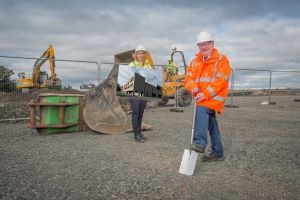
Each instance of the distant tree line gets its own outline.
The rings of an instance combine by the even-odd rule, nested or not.
[[[4,67],[5,66],[0,66],[0,92],[10,92],[16,90],[16,83],[12,80],[10,80],[10,77],[14,74],[16,74],[12,71],[14,70],[10,70]]]

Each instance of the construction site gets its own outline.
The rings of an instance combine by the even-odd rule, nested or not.
[[[225,160],[221,162],[203,162],[199,153],[193,176],[187,176],[178,172],[184,149],[189,149],[193,117],[193,100],[184,89],[182,84],[186,63],[182,52],[173,52],[171,56],[173,60],[178,53],[181,64],[177,65],[183,73],[173,75],[166,84],[165,73],[161,87],[151,85],[143,88],[132,86],[137,82],[147,85],[143,78],[136,76],[122,87],[117,84],[119,64],[130,62],[132,50],[116,54],[113,63],[100,63],[93,61],[88,61],[55,59],[50,45],[40,58],[0,57],[0,66],[13,71],[19,75],[16,82],[16,90],[1,92],[0,97],[0,156],[1,178],[0,199],[299,199],[300,171],[299,147],[300,137],[300,96],[299,87],[280,89],[271,87],[271,71],[263,89],[251,89],[235,90],[234,79],[230,80],[230,92],[226,101],[224,114],[217,116],[224,145]],[[128,100],[128,95],[137,92],[148,101],[143,120],[143,133],[148,139],[145,144],[136,143],[133,138]],[[91,83],[96,86],[82,92],[79,86],[83,83]],[[84,67],[84,73],[75,71]],[[117,89],[126,89],[125,95]],[[155,67],[165,67],[156,63]],[[31,76],[25,76],[33,70]],[[208,145],[206,153],[210,153]]]

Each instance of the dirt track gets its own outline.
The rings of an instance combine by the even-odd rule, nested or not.
[[[169,109],[149,110],[145,111],[144,122],[152,125],[153,129],[144,133],[148,137],[148,141],[144,144],[135,143],[131,133],[118,135],[102,135],[90,131],[51,135],[39,135],[35,130],[26,128],[27,123],[0,123],[0,168],[0,199],[169,199],[294,199],[300,199],[300,107],[300,102],[292,101],[297,97],[272,97],[272,101],[278,102],[276,105],[260,105],[267,97],[235,97],[234,102],[240,108],[226,108],[224,115],[218,117],[222,134],[226,157],[225,161],[208,163],[202,162],[199,156],[194,176],[186,176],[178,173],[180,163],[184,149],[189,147],[192,119],[192,107],[185,108],[183,112],[170,112]]]

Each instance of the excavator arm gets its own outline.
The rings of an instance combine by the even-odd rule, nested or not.
[[[49,45],[48,49],[44,52],[40,58],[35,61],[33,69],[33,78],[32,76],[34,87],[38,87],[38,80],[40,73],[41,66],[48,60],[49,60],[50,64],[51,79],[54,81],[56,81],[55,64],[55,60],[54,49],[52,45]]]

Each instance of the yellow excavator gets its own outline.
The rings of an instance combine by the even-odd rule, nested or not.
[[[49,45],[48,49],[44,52],[40,58],[36,60],[34,64],[32,73],[32,77],[26,77],[24,72],[22,72],[18,74],[19,78],[17,81],[16,87],[19,89],[26,90],[38,89],[45,88],[61,90],[61,81],[56,77],[55,68],[55,60],[54,49],[52,45]],[[42,65],[49,59],[51,76],[49,77],[47,72],[45,71],[41,71],[41,69]]]

